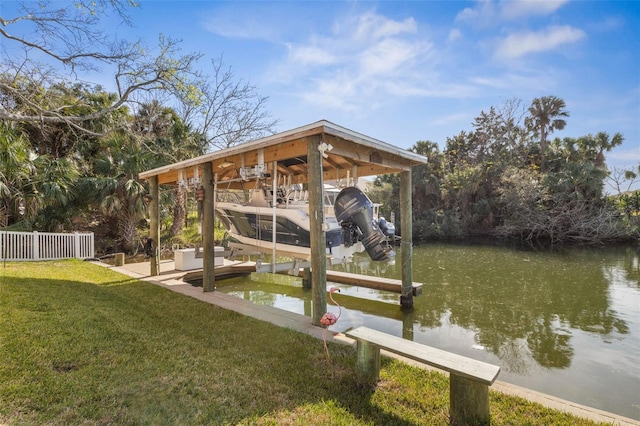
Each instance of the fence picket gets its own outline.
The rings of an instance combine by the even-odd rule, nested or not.
[[[94,257],[94,233],[54,233],[2,231],[0,234],[0,259],[5,260],[20,261],[51,260],[71,258],[85,259]]]

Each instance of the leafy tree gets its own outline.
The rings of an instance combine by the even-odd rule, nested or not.
[[[418,141],[409,149],[414,152],[426,156],[428,160],[428,164],[414,167],[412,171],[412,177],[413,189],[412,193],[413,207],[417,212],[426,211],[430,209],[438,208],[442,207],[441,192],[440,188],[442,183],[444,160],[437,143],[429,141]]]
[[[100,31],[103,18],[130,25],[128,10],[139,5],[133,0],[81,0],[73,4],[45,0],[38,2],[16,2],[15,13],[7,8],[0,11],[0,57],[0,121],[14,124],[17,132],[23,132],[30,160],[19,163],[32,170],[19,174],[27,180],[12,199],[27,202],[29,215],[41,229],[53,229],[70,224],[73,216],[88,213],[97,205],[106,216],[111,230],[119,230],[123,247],[130,248],[133,244],[133,234],[144,213],[142,198],[144,183],[137,180],[137,174],[150,168],[186,159],[205,153],[209,147],[227,147],[271,132],[276,123],[264,109],[267,98],[259,96],[252,85],[234,81],[232,72],[224,69],[221,58],[212,62],[213,77],[206,77],[194,70],[195,63],[203,57],[197,53],[180,54],[179,42],[161,35],[156,48],[151,50],[138,41],[119,40],[115,34]],[[174,209],[173,233],[185,222],[185,193],[178,190],[169,205]],[[77,82],[98,71],[112,76],[116,93],[108,93],[99,85]],[[177,105],[184,117],[166,105]]]
[[[595,135],[588,135],[578,138],[565,138],[561,140],[557,139],[552,143],[552,150],[547,179],[550,183],[553,192],[567,193],[591,200],[602,200],[605,181],[609,173],[607,169],[604,154],[623,142],[623,136],[617,132],[612,138],[606,132],[601,132]],[[557,184],[557,188],[552,187]]]
[[[117,240],[120,245],[120,249],[127,252],[133,252],[136,248],[136,241],[138,226],[146,211],[146,204],[144,200],[147,190],[143,182],[138,179],[139,173],[159,165],[156,158],[132,138],[122,134],[114,133],[105,140],[103,148],[93,161],[93,176],[84,181],[84,190],[88,193],[93,194],[92,201],[106,217],[107,222],[117,234]]]
[[[540,150],[541,168],[544,172],[546,166],[547,136],[555,130],[562,130],[566,126],[566,122],[562,117],[568,117],[569,113],[565,110],[566,104],[564,100],[555,96],[545,96],[533,100],[529,108],[530,116],[525,118],[525,124],[527,128],[535,132],[540,138]]]
[[[640,162],[635,170],[626,170],[622,168],[615,168],[609,179],[609,186],[617,190],[617,193],[608,198],[612,202],[622,214],[625,220],[634,230],[636,236],[640,238],[640,190],[632,190],[633,185],[637,182],[637,180],[640,175]]]
[[[3,124],[0,129],[0,196],[3,205],[9,208],[10,215],[14,221],[19,218],[17,206],[22,205],[25,209],[23,218],[37,229],[50,230],[58,230],[60,225],[69,224],[77,211],[71,207],[76,196],[76,187],[79,176],[79,171],[74,161],[70,158],[55,158],[49,154],[38,155],[33,151],[27,139],[16,129]]]
[[[603,184],[608,175],[605,154],[623,142],[623,136],[617,133],[612,136],[602,132],[577,138],[556,139],[543,149],[546,154],[544,171],[539,165],[540,159],[536,158],[541,149],[536,147],[532,136],[535,131],[545,140],[550,132],[565,125],[558,117],[568,116],[562,101],[554,96],[535,100],[529,110],[524,110],[520,101],[514,99],[506,102],[500,107],[482,111],[474,121],[472,132],[464,132],[447,139],[444,151],[440,153],[436,144],[426,141],[417,142],[411,149],[428,157],[430,163],[413,169],[413,227],[415,239],[442,238],[455,238],[467,235],[485,235],[534,241],[590,243],[629,238],[634,231],[618,219],[620,215],[604,197]],[[376,184],[390,187],[382,193],[386,203],[397,206],[398,177],[393,175],[377,178]],[[549,103],[559,108],[547,121],[535,119],[529,114],[537,108],[549,112]],[[625,206],[633,206],[633,198],[624,199]]]
[[[414,167],[412,171],[412,190],[413,230],[414,238],[418,239],[456,237],[461,235],[460,219],[457,213],[445,214],[442,193],[442,186],[445,175],[444,164],[444,157],[436,143],[429,141],[419,141],[409,149],[428,158],[428,164]],[[383,210],[399,212],[399,201],[398,197],[400,186],[399,174],[378,176],[374,183],[374,187],[368,193],[372,200],[383,203]],[[401,224],[396,224],[397,232],[402,233]]]
[[[41,205],[34,222],[35,228],[50,231],[60,231],[71,227],[73,218],[80,213],[76,199],[78,195],[78,183],[80,176],[80,171],[76,163],[70,158],[54,158],[48,155],[41,155],[34,162],[34,167],[38,172],[39,178],[36,183],[38,196],[41,200]]]
[[[624,213],[627,219],[633,222],[636,226],[640,225],[640,190],[630,192],[623,194],[619,196],[619,207]],[[640,234],[640,227],[638,231]]]
[[[33,217],[38,208],[39,201],[36,195],[35,187],[32,183],[32,175],[34,171],[33,160],[35,156],[31,150],[28,142],[18,130],[11,126],[0,122],[0,195],[1,207],[5,208],[11,222],[15,222],[20,217],[18,209],[20,205],[24,206],[27,218]]]
[[[201,135],[192,131],[189,125],[183,122],[174,109],[162,106],[157,99],[151,102],[142,104],[134,117],[134,128],[145,149],[152,153],[161,164],[170,164],[194,157],[205,153],[207,143]],[[176,236],[187,223],[187,193],[191,188],[181,184],[173,189],[173,200],[172,204],[173,220],[169,233],[170,237]]]
[[[448,209],[460,216],[462,226],[466,233],[485,233],[494,228],[500,221],[498,188],[501,176],[508,165],[524,166],[527,162],[528,148],[528,138],[521,124],[523,114],[518,112],[519,102],[511,99],[500,108],[491,107],[489,112],[483,112],[473,121],[474,132],[463,132],[452,138],[448,138],[444,153],[447,164],[447,173],[443,181],[444,202]]]
[[[126,126],[126,122],[116,123],[118,119],[123,120],[126,116],[126,108],[122,107],[119,111],[115,111],[98,119],[83,124],[87,132],[80,132],[63,122],[29,121],[24,121],[17,123],[28,138],[34,151],[40,155],[49,155],[55,158],[61,158],[67,156],[73,156],[79,151],[83,154],[89,154],[93,152],[90,147],[96,143],[97,139],[96,135],[104,133],[113,128]],[[58,109],[62,116],[86,115],[111,106],[117,98],[114,94],[108,94],[100,89],[81,84],[59,83],[50,87],[39,87],[38,91],[49,107]],[[13,94],[9,92],[4,95],[5,102],[13,105],[12,111],[20,110],[36,112],[31,105],[22,105],[22,100],[13,98]],[[54,102],[60,102],[62,106],[53,106]]]
[[[621,144],[623,139],[619,133],[612,137],[602,132],[596,135],[589,135],[578,138],[567,138],[554,140],[549,151],[550,155],[546,172],[522,169],[510,169],[502,176],[500,188],[500,200],[503,207],[503,224],[496,229],[496,235],[509,236],[517,236],[526,240],[545,240],[553,243],[575,241],[591,243],[623,238],[629,235],[629,231],[617,218],[617,213],[603,196],[603,186],[608,173],[605,162],[604,153]]]

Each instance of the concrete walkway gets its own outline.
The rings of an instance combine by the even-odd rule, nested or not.
[[[323,329],[312,325],[310,317],[286,311],[269,306],[257,305],[245,300],[219,292],[203,292],[202,287],[195,287],[182,281],[181,277],[187,272],[181,271],[176,271],[173,260],[163,260],[160,265],[160,276],[150,277],[150,263],[133,263],[118,267],[95,262],[100,265],[111,268],[123,274],[146,281],[178,293],[240,313],[244,315],[304,333],[320,339],[322,338]],[[586,406],[504,382],[496,381],[489,389],[511,395],[518,396],[550,408],[570,413],[574,415],[595,421],[627,426],[640,426],[640,421],[635,420]],[[327,333],[327,339],[352,345],[356,343],[341,333]],[[423,365],[386,352],[385,355],[401,359],[420,368],[430,368]]]

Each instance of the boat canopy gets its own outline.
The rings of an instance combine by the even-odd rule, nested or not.
[[[183,182],[197,182],[202,175],[201,165],[211,162],[216,179],[217,184],[230,189],[246,189],[245,181],[274,172],[273,165],[277,163],[277,175],[288,180],[288,184],[302,184],[307,182],[308,175],[307,152],[309,138],[320,137],[321,141],[323,177],[324,181],[338,181],[411,170],[413,166],[427,163],[427,158],[423,156],[345,128],[324,120],[190,159],[140,173],[139,177],[146,180],[157,175],[159,185],[177,185]]]

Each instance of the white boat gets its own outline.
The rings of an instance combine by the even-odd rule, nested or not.
[[[216,213],[230,235],[241,243],[266,251],[273,250],[306,259],[310,258],[310,227],[308,193],[298,185],[279,187],[274,194],[270,186],[261,186],[247,192],[248,201],[231,201],[227,195],[215,204]],[[376,214],[377,208],[361,190],[354,186],[350,186],[343,189],[325,188],[325,211],[323,224],[326,235],[326,254],[335,260],[348,259],[355,254],[366,250],[372,260],[388,260],[393,253],[388,240],[395,238],[395,227],[383,218],[378,218]],[[275,243],[273,237],[274,222],[276,233]]]

